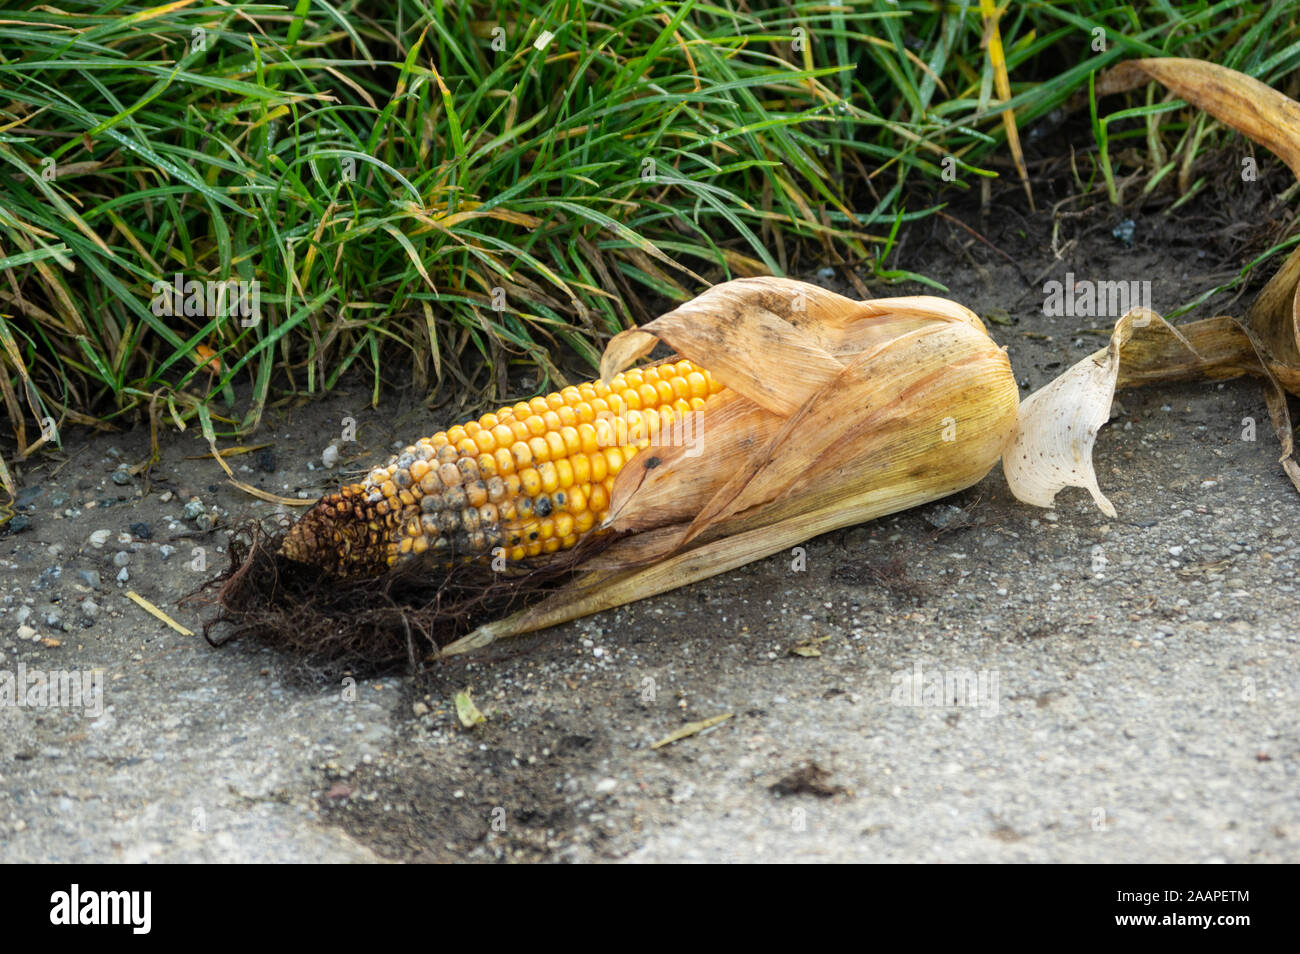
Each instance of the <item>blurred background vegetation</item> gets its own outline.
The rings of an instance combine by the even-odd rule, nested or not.
[[[19,456],[55,441],[66,424],[187,423],[205,404],[229,434],[251,432],[273,402],[327,391],[348,370],[362,373],[376,402],[385,386],[413,386],[432,401],[455,389],[496,397],[525,369],[539,388],[563,380],[557,365],[595,364],[604,338],[717,280],[762,273],[806,273],[832,265],[858,287],[918,278],[890,264],[898,230],[939,208],[939,188],[968,189],[997,174],[1017,182],[1020,130],[1059,128],[1069,107],[1092,135],[1071,143],[1075,179],[1103,202],[1133,202],[1132,182],[1189,196],[1205,184],[1196,163],[1230,134],[1154,89],[1090,103],[1090,77],[1124,57],[1194,55],[1239,69],[1296,96],[1300,5],[1294,2],[929,2],[922,0],[659,2],[375,2],[66,2],[56,6],[0,2],[0,394]],[[156,314],[154,286],[183,280],[259,282],[261,317]]]

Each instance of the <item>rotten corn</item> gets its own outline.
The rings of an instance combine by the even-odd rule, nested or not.
[[[280,549],[285,556],[344,577],[377,572],[430,552],[441,564],[500,556],[514,563],[572,547],[607,516],[616,476],[639,449],[670,440],[670,429],[688,433],[690,418],[723,389],[705,370],[681,360],[632,370],[512,405],[416,442],[365,478],[321,499],[291,528]]]

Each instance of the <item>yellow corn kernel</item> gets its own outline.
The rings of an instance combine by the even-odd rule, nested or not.
[[[541,488],[544,493],[551,494],[558,490],[560,486],[559,474],[556,465],[553,461],[547,461],[539,466],[538,471],[541,481]]]
[[[504,475],[513,473],[515,469],[515,461],[512,452],[504,448],[498,448],[494,455],[497,473]]]
[[[580,484],[585,484],[590,482],[591,478],[591,465],[588,456],[581,453],[573,455],[569,460],[572,468],[575,483]]]

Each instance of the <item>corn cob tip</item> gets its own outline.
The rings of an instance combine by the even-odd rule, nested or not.
[[[344,487],[342,491],[323,497],[290,528],[279,548],[279,553],[293,561],[317,567],[336,575],[352,575],[381,570],[388,564],[385,520],[350,487]]]

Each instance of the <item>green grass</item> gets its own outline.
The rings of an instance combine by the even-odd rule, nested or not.
[[[455,389],[502,394],[512,363],[537,368],[541,384],[558,381],[557,354],[575,353],[593,365],[605,337],[651,315],[647,301],[687,299],[709,281],[843,264],[878,282],[914,278],[888,261],[897,230],[934,209],[923,197],[951,155],[967,188],[1005,145],[978,4],[868,0],[728,3],[320,2],[145,5],[73,2],[56,6],[0,5],[0,337],[4,403],[22,455],[57,437],[64,424],[123,425],[140,413],[186,425],[205,401],[230,433],[255,430],[268,406],[288,393],[321,394],[351,369],[363,371],[375,402],[386,385],[410,384],[433,396]],[[1204,56],[1276,83],[1300,62],[1300,22],[1291,3],[1014,3],[1000,21],[1018,123],[1023,130],[1087,89],[1092,73],[1130,55]],[[1092,169],[1119,202],[1118,163],[1147,167],[1148,183],[1199,189],[1194,160],[1222,137],[1209,124],[1137,96],[1101,104]],[[161,317],[150,308],[153,284],[185,279],[259,281],[262,316],[254,325],[223,314]],[[1131,140],[1146,150],[1121,161],[1112,148]],[[1106,50],[1090,49],[1093,28],[1105,29]]]

